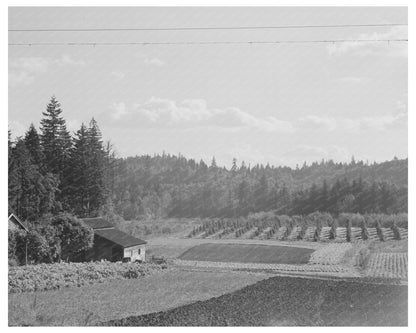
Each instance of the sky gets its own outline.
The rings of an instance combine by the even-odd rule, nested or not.
[[[13,137],[22,136],[32,122],[37,127],[49,100],[53,94],[61,104],[68,128],[73,132],[93,117],[97,120],[105,140],[110,140],[119,156],[123,157],[164,152],[210,162],[214,155],[219,165],[230,166],[234,157],[239,162],[294,166],[321,160],[350,161],[352,156],[357,160],[381,162],[395,157],[406,158],[408,154],[407,124],[408,68],[407,43],[363,42],[355,43],[204,45],[35,46],[9,46],[9,99],[8,122]],[[9,8],[9,29],[39,29],[209,27],[407,23],[407,9],[398,7],[350,7],[202,8],[107,8],[28,8]],[[385,39],[408,38],[406,27],[354,27],[342,28],[172,31],[9,32],[9,43],[61,42],[143,42],[228,41],[326,40],[353,39]]]

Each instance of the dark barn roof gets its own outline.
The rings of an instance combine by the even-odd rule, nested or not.
[[[12,213],[7,219],[16,225],[21,229],[26,231],[26,232],[30,231],[28,229],[18,217]]]
[[[98,218],[85,218],[81,220],[88,226],[95,230],[96,229],[103,229],[114,228],[114,225],[113,225],[105,219],[100,217],[96,217]]]
[[[124,247],[128,247],[145,244],[147,243],[146,241],[136,238],[116,229],[105,229],[101,230],[95,230],[94,233],[99,236],[104,238]]]

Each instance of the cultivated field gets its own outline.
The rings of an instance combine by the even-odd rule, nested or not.
[[[249,244],[203,244],[193,247],[182,254],[179,259],[183,260],[204,261],[232,262],[237,263],[257,263],[280,264],[303,264],[308,263],[311,255],[314,251],[310,249],[282,246],[273,246]]]
[[[408,257],[407,253],[375,253],[370,255],[370,259],[367,265],[367,275],[371,277],[392,278],[407,279],[408,275]]]
[[[316,213],[306,216],[298,216],[294,217],[282,216],[264,216],[261,218],[257,217],[218,219],[208,220],[193,229],[187,236],[192,238],[213,239],[245,239],[250,240],[301,241],[324,241],[351,242],[365,240],[374,241],[378,241],[400,240],[408,238],[407,221],[407,216],[384,215],[377,216],[353,214],[338,217],[335,219],[327,214]]]
[[[269,274],[259,273],[224,271],[212,269],[208,271],[193,271],[168,268],[150,276],[146,276],[140,279],[122,280],[115,280],[87,286],[66,288],[58,290],[9,294],[9,325],[94,325],[104,321],[171,309],[171,308],[194,302],[208,299],[232,292],[270,276]]]
[[[103,323],[103,325],[132,326],[306,326],[407,326],[407,286],[372,284],[359,282],[326,280],[288,277],[272,277],[232,293],[228,294],[202,302],[198,302],[173,309],[165,312],[161,312],[140,316],[134,316],[123,319]]]
[[[14,293],[9,294],[9,325],[96,325],[100,323],[133,316],[130,320],[112,322],[109,324],[136,325],[371,325],[403,325],[407,322],[405,305],[407,301],[407,290],[402,286],[364,283],[360,278],[381,278],[383,283],[392,278],[407,280],[407,241],[312,242],[306,241],[282,241],[251,239],[166,238],[151,238],[148,245],[150,255],[162,255],[168,258],[168,268],[146,271],[133,275],[131,268],[136,265],[120,264],[119,270],[105,268],[106,264],[81,264],[78,270],[74,264],[57,266],[72,268],[66,273],[59,268],[52,269],[52,277],[45,278],[40,275],[32,280],[32,273],[22,274],[25,269],[36,269],[36,266],[23,268],[12,268],[14,280],[25,281],[25,277],[39,284],[34,290],[49,289],[41,287],[59,285],[59,290]],[[243,288],[272,276],[280,276],[276,282],[266,282]],[[356,263],[355,257],[360,258],[363,248],[365,256],[364,264],[361,268]],[[355,285],[338,279],[355,279]],[[284,275],[292,275],[288,280],[284,279]],[[73,274],[86,278],[81,280]],[[91,266],[98,265],[96,271]],[[150,313],[161,312],[156,315]]]
[[[254,245],[282,246],[286,246],[316,250],[328,245],[320,242],[315,242],[299,241],[295,243],[290,241],[283,241],[277,242],[272,240],[240,239],[218,239],[196,238],[187,238],[165,237],[159,237],[157,238],[148,239],[148,249],[146,254],[159,256],[163,256],[167,258],[176,259],[186,251],[195,246],[202,244],[241,244],[245,245],[249,244]]]

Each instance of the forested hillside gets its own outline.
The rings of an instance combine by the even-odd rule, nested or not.
[[[215,157],[208,166],[205,162],[167,154],[152,156],[143,156],[118,160],[112,190],[114,207],[116,211],[127,219],[133,219],[139,216],[174,216],[181,217],[204,216],[235,216],[246,215],[251,212],[274,210],[281,214],[306,214],[319,210],[337,214],[341,212],[374,213],[390,213],[407,212],[407,160],[394,160],[382,163],[366,164],[361,161],[357,162],[353,160],[348,164],[329,161],[316,162],[311,165],[305,165],[300,168],[276,167],[266,165],[246,166],[243,161],[239,166],[235,159],[230,170],[216,166]]]
[[[279,214],[297,215],[320,211],[336,215],[342,212],[361,213],[396,213],[407,212],[408,159],[369,164],[352,159],[350,163],[337,163],[331,160],[318,162],[294,168],[280,166],[260,165],[251,166],[234,159],[230,169],[217,166],[215,157],[208,163],[169,154],[116,158],[112,152],[110,144],[104,144],[97,122],[93,118],[87,126],[83,124],[74,136],[70,135],[58,101],[53,97],[43,113],[39,132],[32,124],[24,136],[13,140],[9,131],[9,210],[28,220],[36,220],[45,215],[65,211],[81,217],[109,214],[117,214],[127,220],[147,218],[180,217],[219,217],[244,216],[250,213],[264,211],[274,211]]]

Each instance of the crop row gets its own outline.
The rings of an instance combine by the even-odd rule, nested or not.
[[[311,264],[294,265],[288,264],[277,264],[255,263],[239,263],[223,262],[205,261],[201,261],[185,260],[175,259],[174,264],[179,266],[183,266],[201,268],[214,268],[237,269],[271,270],[284,272],[305,273],[345,273],[352,276],[355,276],[355,272],[349,268],[339,265]]]
[[[332,243],[327,245],[320,248],[312,253],[309,262],[311,264],[335,265],[342,263],[348,251],[352,250],[352,245],[349,243]]]
[[[192,230],[188,237],[227,239],[231,238],[254,239],[299,240],[311,240],[315,241],[326,240],[334,240],[350,242],[354,240],[398,240],[407,238],[407,214],[394,215],[372,214],[365,215],[355,214],[340,214],[337,218],[333,218],[330,214],[326,213],[315,212],[306,216],[293,216],[266,214],[256,214],[241,218],[231,218],[206,220],[200,225]]]
[[[245,239],[284,240],[294,240],[317,241],[333,240],[341,242],[350,242],[356,240],[378,240],[382,241],[408,239],[408,234],[407,229],[395,227],[396,228],[385,228],[379,227],[369,228],[364,226],[360,227],[354,227],[350,226],[344,227],[335,227],[309,226],[305,225],[297,226],[282,226],[274,225],[265,227],[263,226],[254,226],[246,225],[235,230],[229,226],[222,230],[220,226],[212,227],[214,231],[210,231],[199,233],[191,234],[190,237],[201,238],[230,239],[238,238]]]
[[[371,255],[367,267],[367,272],[368,276],[372,277],[389,278],[396,278],[407,279],[408,275],[408,257],[407,253],[376,253]]]
[[[9,293],[51,290],[74,286],[79,286],[103,282],[112,279],[127,279],[138,278],[152,273],[164,267],[159,265],[146,263],[122,263],[100,262],[91,262],[89,263],[64,263],[44,264],[20,266],[10,266],[8,276],[8,287]]]

